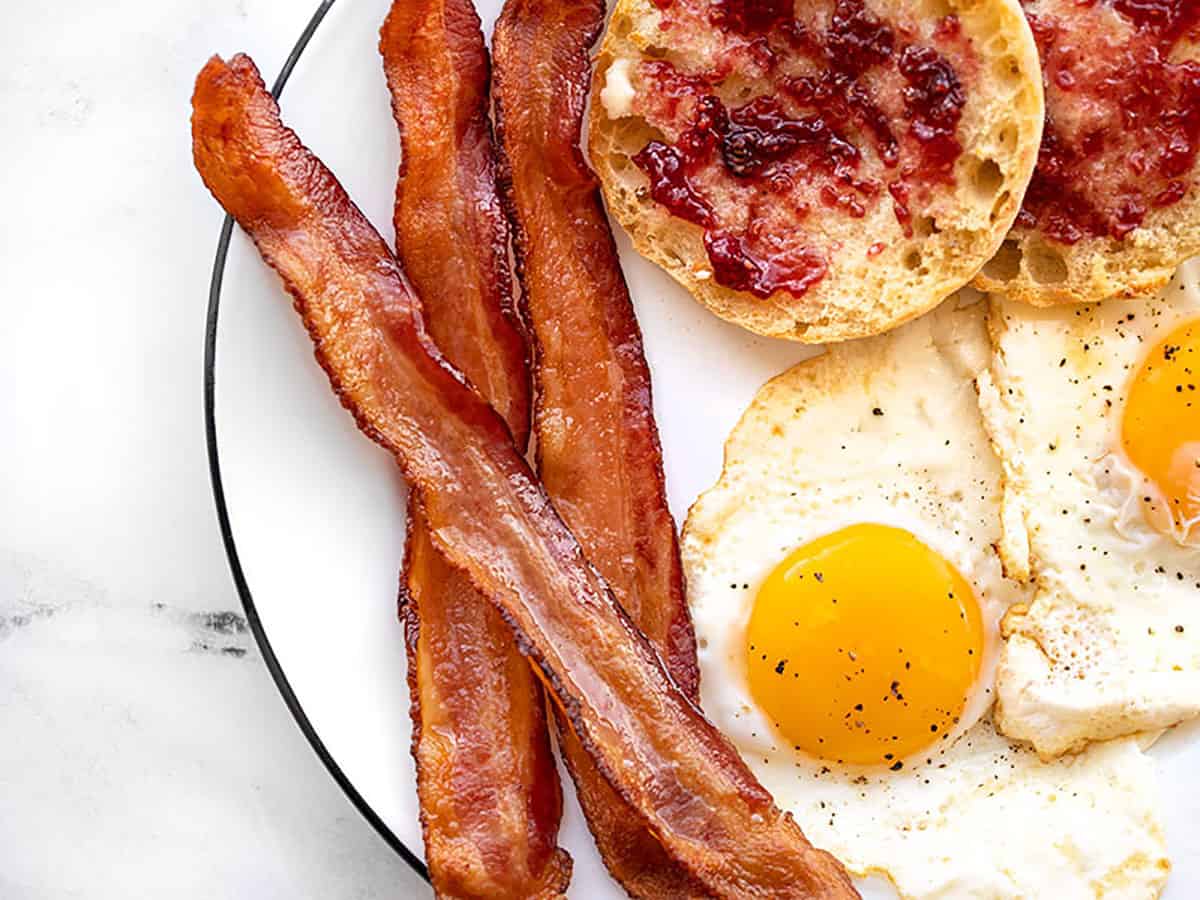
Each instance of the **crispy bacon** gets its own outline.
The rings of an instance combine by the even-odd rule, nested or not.
[[[570,858],[555,845],[561,814],[561,793],[548,734],[542,688],[498,612],[435,549],[415,503],[411,503],[401,611],[407,635],[414,754],[427,863],[439,898],[518,898],[562,896],[570,876]],[[469,0],[397,0],[381,29],[380,48],[403,148],[395,208],[396,250],[422,303],[428,328],[440,349],[505,419],[519,448],[528,442],[530,393],[525,344],[512,303],[506,223],[496,195],[494,150],[488,114],[489,66],[479,20]]]
[[[681,691],[698,702],[698,671],[694,636],[684,594],[676,531],[666,500],[661,454],[641,336],[595,177],[585,164],[578,147],[589,68],[587,52],[604,24],[604,3],[561,0],[508,0],[496,26],[494,98],[500,134],[505,199],[514,227],[526,315],[535,337],[536,429],[540,477],[556,509],[635,624],[651,640]],[[637,898],[706,897],[702,886],[667,855],[659,843],[599,773],[569,729],[560,726],[560,743],[595,841],[612,875]]]
[[[486,604],[463,573],[453,568],[435,548],[419,516],[411,513],[405,575],[409,598],[404,610],[419,797],[427,863],[436,894],[444,898],[549,898],[562,897],[571,874],[571,858],[556,845],[562,798],[547,733],[541,685],[514,643],[513,635],[493,607]]]
[[[317,359],[360,428],[395,457],[421,505],[433,544],[504,616],[597,768],[660,840],[667,852],[718,897],[837,898],[857,896],[845,872],[832,856],[811,846],[789,815],[780,812],[731,746],[676,686],[647,639],[633,626],[556,513],[497,413],[445,362],[426,330],[416,298],[389,249],[331,174],[280,121],[277,107],[249,58],[240,55],[227,63],[215,57],[201,70],[193,98],[193,147],[196,166],[213,195],[250,235],[265,260],[278,271],[314,341]]]

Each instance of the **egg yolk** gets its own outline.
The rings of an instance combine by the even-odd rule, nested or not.
[[[899,770],[903,758],[934,743],[955,726],[979,674],[983,649],[983,631],[978,603],[969,584],[953,566],[907,531],[878,524],[857,524],[806,544],[793,551],[770,573],[758,591],[746,636],[748,676],[753,700],[797,750],[825,759],[858,764],[883,764]]]
[[[1200,441],[1200,322],[1190,322],[1176,328],[1151,350],[1130,384],[1122,424],[1122,444],[1127,457],[1156,488],[1158,495],[1145,498],[1144,505],[1147,520],[1161,531],[1175,534],[1182,542],[1190,542],[1193,530],[1200,533]]]

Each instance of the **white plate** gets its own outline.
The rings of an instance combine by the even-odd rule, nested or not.
[[[301,726],[341,786],[390,843],[418,867],[422,853],[412,764],[403,636],[395,612],[404,523],[404,487],[390,458],[361,436],[333,396],[289,300],[245,237],[235,228],[219,286],[220,316],[210,320],[210,450],[219,511],[234,573],[265,657]],[[645,337],[673,513],[681,521],[690,502],[719,475],[723,441],[762,382],[813,352],[796,344],[754,337],[707,314],[661,271],[633,252],[624,234],[618,233],[621,257]],[[282,104],[285,118],[340,179],[356,202],[389,241],[399,145],[375,45],[390,0],[341,0],[318,26],[288,84]],[[1169,898],[1200,896],[1200,733],[1165,737],[1155,752],[1164,774],[1166,813],[1175,868]],[[624,897],[604,872],[564,778],[567,807],[561,840],[576,862],[570,896],[597,899]],[[502,0],[478,0],[488,33]],[[877,883],[868,888],[873,897],[895,896]]]

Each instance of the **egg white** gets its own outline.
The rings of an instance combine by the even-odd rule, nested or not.
[[[979,416],[974,380],[990,358],[982,304],[960,308],[953,302],[887,336],[833,347],[765,385],[729,439],[721,480],[695,503],[684,530],[683,554],[699,648],[703,706],[782,806],[791,811],[812,842],[834,853],[856,875],[884,874],[905,897],[1037,897],[1051,884],[1056,898],[1092,897],[1103,887],[1110,896],[1147,897],[1159,891],[1169,869],[1155,809],[1153,768],[1134,741],[1120,741],[1070,760],[1048,763],[997,733],[990,718],[992,680],[1001,650],[1000,621],[1010,604],[1029,601],[1029,589],[1004,577],[993,543],[1000,539],[1001,470]],[[981,675],[957,730],[905,761],[903,770],[834,764],[797,753],[753,702],[745,669],[745,632],[758,586],[775,565],[799,545],[860,521],[905,528],[955,566],[975,589],[987,636]]]
[[[1041,310],[998,298],[991,302],[990,324],[995,353],[979,381],[981,410],[1005,471],[1003,555],[1009,573],[1037,584],[1032,603],[1015,608],[1003,623],[1006,639],[997,677],[997,722],[1005,733],[1031,742],[1048,757],[1079,748],[1088,742],[1167,727],[1200,713],[1200,551],[1148,526],[1141,511],[1148,484],[1120,451],[1121,414],[1128,384],[1151,349],[1178,324],[1200,316],[1200,263],[1187,263],[1163,293],[1151,299]]]

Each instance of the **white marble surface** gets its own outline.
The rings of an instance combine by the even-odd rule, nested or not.
[[[4,4],[0,40],[0,258],[3,351],[0,362],[0,898],[398,898],[428,896],[428,891],[362,819],[327,774],[290,717],[240,620],[240,606],[220,547],[205,463],[201,409],[201,357],[208,274],[221,216],[190,168],[187,116],[192,77],[209,54],[246,49],[274,73],[314,8],[315,0],[132,0],[111,4],[64,0]]]

